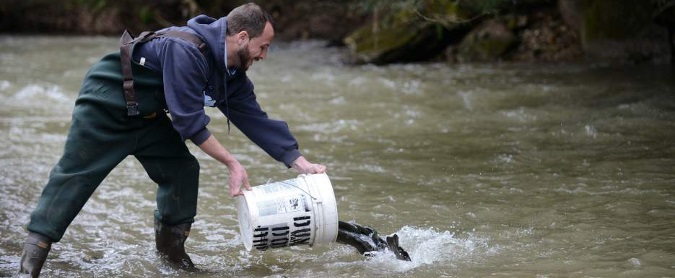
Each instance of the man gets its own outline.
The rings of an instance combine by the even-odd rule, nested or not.
[[[133,44],[127,57],[124,51],[107,55],[90,69],[85,78],[74,108],[71,126],[62,157],[53,169],[27,226],[29,233],[21,258],[20,272],[38,276],[53,242],[60,241],[66,229],[97,187],[116,165],[129,155],[135,156],[158,187],[155,220],[156,247],[160,255],[173,266],[181,269],[194,270],[194,265],[183,247],[195,217],[198,188],[199,164],[184,143],[188,139],[210,156],[225,165],[229,172],[229,187],[231,196],[241,195],[241,185],[250,190],[246,169],[216,139],[206,127],[210,120],[205,113],[204,106],[218,107],[236,127],[275,159],[304,174],[325,172],[326,166],[307,161],[298,150],[298,145],[285,122],[269,119],[257,102],[253,90],[253,85],[246,75],[246,70],[256,61],[266,58],[268,49],[274,37],[273,21],[269,14],[252,2],[236,8],[225,17],[217,20],[203,15],[189,20],[186,26],[168,28],[159,32],[174,31],[173,35],[163,35]],[[133,78],[127,78],[125,73],[130,67]],[[131,96],[126,85],[130,80]],[[197,37],[197,42],[189,39]]]

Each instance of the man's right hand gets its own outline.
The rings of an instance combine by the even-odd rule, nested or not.
[[[229,180],[230,196],[234,197],[236,196],[243,195],[243,191],[241,189],[242,184],[244,185],[246,190],[251,190],[251,188],[247,174],[245,169],[236,159],[227,165],[229,172]]]
[[[199,145],[200,149],[213,158],[226,165],[229,171],[229,180],[230,196],[234,197],[235,196],[242,195],[241,186],[244,185],[247,190],[251,190],[246,170],[217,140],[212,134],[203,143]]]

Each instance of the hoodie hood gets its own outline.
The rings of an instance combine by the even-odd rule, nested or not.
[[[155,84],[143,89],[152,92],[163,91],[165,104],[171,115],[171,123],[183,140],[191,139],[196,145],[200,145],[212,135],[207,126],[210,122],[210,117],[205,113],[204,105],[217,106],[229,120],[244,134],[272,157],[289,167],[300,155],[297,142],[284,121],[270,119],[257,102],[253,84],[242,69],[230,74],[225,67],[227,22],[225,17],[215,19],[204,15],[200,15],[189,20],[186,26],[167,27],[173,30],[195,33],[208,46],[211,57],[203,57],[195,52],[194,46],[187,42],[175,43],[177,39],[162,37],[135,46],[133,56],[137,64],[145,57],[143,65],[155,73],[150,78],[157,78]],[[120,76],[119,64],[116,64],[115,75],[101,74],[101,76]],[[121,76],[113,82],[118,85],[121,92]],[[123,94],[119,92],[120,99]]]
[[[218,67],[222,72],[226,72],[225,57],[225,44],[227,25],[226,17],[222,17],[217,19],[204,15],[200,15],[191,19],[187,22],[187,26],[193,30],[204,39],[204,41],[208,46],[212,54],[214,59],[217,63]]]

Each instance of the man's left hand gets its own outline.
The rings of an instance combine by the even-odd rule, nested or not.
[[[294,169],[300,173],[303,174],[310,174],[325,173],[327,169],[328,168],[324,165],[320,164],[315,164],[308,161],[302,156],[300,156],[293,162],[292,167]]]

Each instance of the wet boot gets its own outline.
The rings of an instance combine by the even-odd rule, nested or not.
[[[191,223],[186,223],[173,226],[167,225],[155,220],[155,225],[156,247],[161,257],[169,263],[172,267],[188,271],[197,271],[193,263],[188,255],[185,251],[184,244],[189,234],[191,226]]]
[[[51,240],[41,234],[30,232],[24,247],[22,254],[19,273],[22,274],[28,274],[32,277],[38,277],[41,271],[43,265],[51,248]]]

